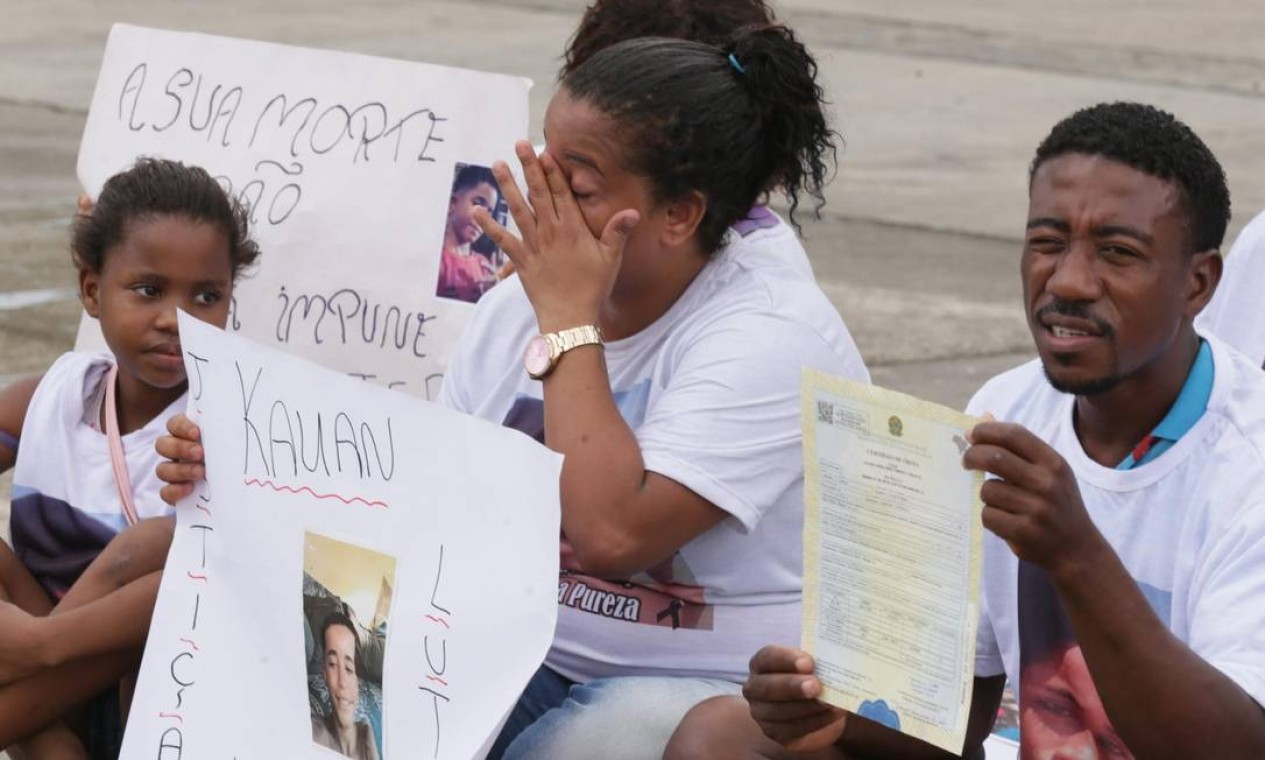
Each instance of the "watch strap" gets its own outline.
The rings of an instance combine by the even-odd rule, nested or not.
[[[603,340],[600,330],[596,325],[584,325],[548,334],[545,336],[553,348],[554,362],[563,354],[575,348],[587,345],[603,345]]]

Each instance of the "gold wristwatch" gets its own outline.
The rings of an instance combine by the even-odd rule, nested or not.
[[[603,341],[599,328],[595,325],[585,325],[536,336],[529,341],[524,356],[524,367],[529,376],[537,380],[543,379],[553,370],[564,353],[578,347],[589,345],[602,345]]]

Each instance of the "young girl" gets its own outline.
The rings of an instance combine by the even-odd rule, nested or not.
[[[159,498],[154,443],[169,417],[183,409],[187,384],[177,328],[177,308],[221,328],[226,323],[234,280],[259,254],[248,234],[246,214],[204,170],[170,161],[144,159],[107,181],[94,208],[76,219],[72,247],[84,309],[98,321],[113,356],[73,352],[62,355],[42,377],[19,382],[0,392],[0,473],[16,465],[10,527],[12,549],[0,542],[0,748],[19,740],[32,756],[118,756],[119,704],[108,697],[92,703],[84,742],[55,722],[71,707],[108,690],[138,664],[172,530],[169,510]]]

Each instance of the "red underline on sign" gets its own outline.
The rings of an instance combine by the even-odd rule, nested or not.
[[[307,493],[318,499],[334,499],[348,505],[358,502],[370,506],[376,506],[388,509],[388,504],[382,501],[370,500],[357,496],[348,498],[338,494],[320,494],[306,485],[296,489],[290,486],[278,485],[269,480],[261,480],[250,478],[244,481],[245,485],[271,488],[275,491],[295,494],[302,493]]]
[[[191,571],[187,571],[187,576],[191,579],[197,580],[205,582],[208,580],[207,576],[202,574],[196,574]]]
[[[173,718],[177,720],[182,724],[184,719],[179,714],[171,713],[159,713],[158,717],[163,718]]]
[[[427,679],[433,682],[436,682],[446,687],[449,684],[444,680],[435,676],[427,675]]]
[[[187,638],[180,638],[180,641],[186,643],[192,647],[196,651],[200,651],[198,647],[195,642]]]
[[[446,628],[450,628],[446,620],[428,614],[425,617],[433,622],[443,625]]]

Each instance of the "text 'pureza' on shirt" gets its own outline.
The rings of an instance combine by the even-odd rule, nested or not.
[[[845,324],[805,269],[786,263],[803,253],[793,232],[781,221],[740,234],[734,232],[668,312],[639,334],[605,345],[606,361],[617,406],[639,440],[646,468],[684,485],[729,514],[729,518],[692,541],[665,562],[634,577],[616,582],[591,577],[578,566],[563,536],[557,635],[546,664],[578,682],[609,676],[644,675],[696,676],[743,680],[751,654],[768,642],[798,644],[800,627],[803,473],[800,419],[800,376],[804,366],[866,382],[869,377]],[[518,278],[511,278],[490,292],[479,304],[446,375],[442,398],[451,407],[516,428],[543,442],[543,386],[525,375],[520,360],[538,325]]]

